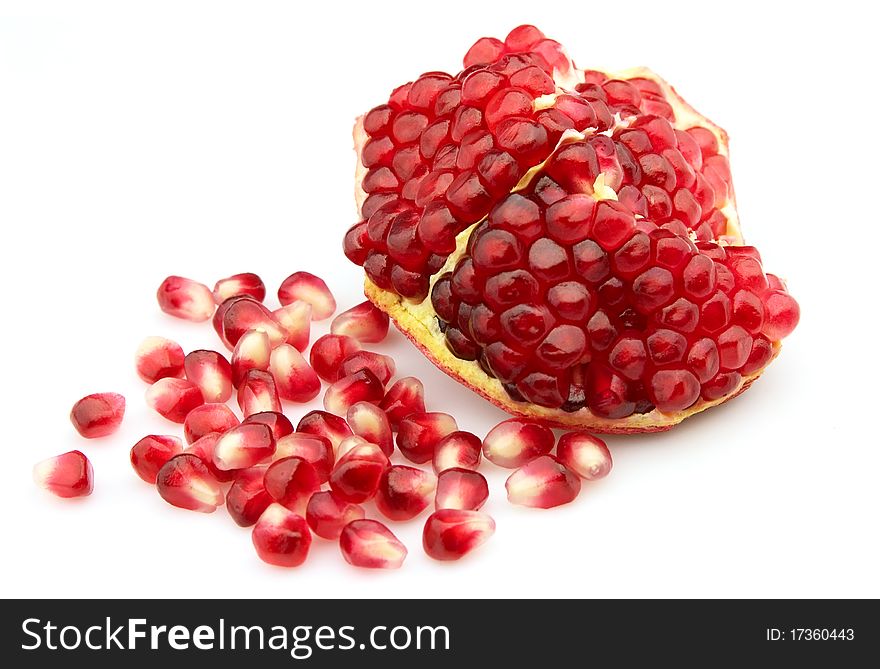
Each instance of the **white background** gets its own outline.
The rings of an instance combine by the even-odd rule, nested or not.
[[[876,22],[851,3],[682,3],[629,1],[625,3],[338,3],[2,3],[0,27],[0,228],[2,232],[2,516],[0,587],[4,596],[290,597],[567,596],[879,596],[877,385],[877,140]],[[411,550],[403,570],[386,573],[359,571],[344,564],[336,546],[316,538],[308,563],[297,571],[271,568],[257,560],[248,535],[220,511],[210,517],[170,508],[129,469],[128,449],[141,435],[178,430],[146,409],[131,355],[142,337],[159,333],[179,340],[186,349],[217,345],[211,326],[180,322],[160,314],[153,295],[163,276],[181,273],[209,284],[233,272],[257,271],[273,291],[291,271],[306,269],[325,276],[343,308],[360,301],[360,270],[343,259],[340,237],[354,219],[350,130],[355,115],[385,100],[391,88],[431,69],[457,70],[467,48],[480,35],[502,36],[521,22],[532,22],[565,44],[581,67],[650,65],[732,136],[732,163],[746,238],[760,248],[768,270],[785,276],[804,313],[780,358],[747,394],[661,435],[608,439],[616,464],[608,480],[586,486],[575,504],[545,512],[509,507],[503,495],[504,470],[486,466],[493,494],[485,509],[497,519],[498,532],[486,546],[459,564],[436,564],[421,553],[419,520],[392,526]],[[424,379],[430,408],[454,413],[461,428],[483,435],[504,415],[446,378],[395,332],[378,350],[394,355],[401,371]],[[30,482],[33,462],[76,447],[87,453],[96,468],[96,493],[73,503],[53,499]],[[71,404],[84,394],[108,390],[120,391],[130,399],[126,419],[116,436],[91,442],[78,438],[67,419]],[[294,421],[315,404],[287,409]]]

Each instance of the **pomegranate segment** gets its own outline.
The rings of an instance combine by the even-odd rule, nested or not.
[[[612,458],[605,442],[599,438],[585,432],[571,432],[560,437],[557,447],[557,460],[584,480],[596,480],[607,476],[612,467]]]
[[[319,394],[321,387],[321,382],[318,376],[298,350],[289,344],[283,344],[273,350],[270,357],[269,370],[274,378],[278,393],[281,398],[289,401],[303,403],[315,398]]]
[[[260,302],[264,300],[266,293],[266,289],[263,281],[258,275],[251,273],[240,273],[218,280],[215,284],[213,292],[214,299],[217,305],[221,304],[226,300],[232,297],[241,296],[248,296]]]
[[[389,356],[369,351],[359,351],[350,355],[343,360],[338,370],[338,379],[343,378],[364,369],[370,370],[384,385],[392,378],[396,370],[396,366],[393,359]]]
[[[439,412],[423,412],[410,414],[400,422],[397,438],[397,446],[404,457],[417,464],[421,464],[432,460],[436,446],[446,436],[458,430],[457,424],[454,418],[447,414]]]
[[[135,354],[135,363],[138,376],[144,381],[151,384],[162,378],[171,377],[177,378],[184,375],[184,352],[180,345],[173,341],[163,337],[151,336],[142,341]]]
[[[262,424],[241,424],[225,432],[216,442],[213,453],[213,463],[220,471],[238,470],[252,467],[273,455],[276,447],[275,439],[270,428]]]
[[[94,485],[94,475],[91,463],[83,453],[77,450],[69,452],[43,460],[35,465],[33,469],[33,479],[36,485],[61,498],[71,498],[87,496],[92,493]]]
[[[329,481],[333,493],[341,500],[359,504],[371,499],[376,493],[383,473],[390,464],[387,458],[378,446],[371,444],[361,444],[353,448],[338,459],[331,473]]]
[[[499,466],[509,468],[517,468],[539,456],[549,453],[554,446],[555,438],[551,430],[544,425],[522,419],[512,418],[502,422],[491,430],[483,441],[483,455],[490,461]]]
[[[206,435],[212,433],[223,433],[238,425],[240,421],[226,404],[213,403],[201,405],[189,412],[184,421],[184,434],[187,444],[191,444]]]
[[[324,406],[327,411],[340,416],[345,415],[352,405],[359,402],[369,402],[378,404],[384,396],[384,387],[381,381],[368,369],[362,369],[331,384],[327,389],[324,396]]]
[[[322,380],[332,383],[339,379],[339,370],[344,360],[361,349],[360,344],[354,339],[345,335],[330,334],[321,337],[312,344],[309,361],[312,367]]]
[[[240,337],[233,350],[231,358],[231,370],[233,386],[238,389],[247,372],[253,369],[268,372],[272,348],[268,335],[264,332],[256,330],[249,330]]]
[[[266,411],[252,414],[243,421],[244,424],[252,424],[257,423],[267,425],[271,430],[277,442],[284,437],[293,433],[294,429],[292,424],[288,418],[282,413],[274,411]]]
[[[130,461],[135,472],[146,483],[155,484],[159,470],[169,460],[183,451],[183,445],[178,437],[166,435],[148,435],[137,442],[130,451]]]
[[[254,414],[268,411],[281,412],[282,408],[274,378],[269,372],[253,369],[246,373],[238,389],[237,398],[239,407],[246,418]]]
[[[476,435],[463,431],[456,431],[447,435],[436,444],[432,462],[434,470],[438,474],[447,469],[458,468],[477,470],[481,462],[482,442]]]
[[[389,421],[384,411],[374,404],[369,402],[357,402],[349,407],[346,416],[346,421],[354,433],[368,442],[378,445],[386,456],[390,457],[394,449],[393,435]]]
[[[187,278],[176,276],[169,276],[161,284],[157,291],[157,299],[161,310],[170,315],[179,318],[196,322],[206,321],[211,318],[214,313],[215,307],[214,297],[210,289],[205,285]]]
[[[435,501],[435,509],[479,510],[487,500],[489,495],[488,484],[484,476],[478,472],[467,469],[454,467],[444,470],[438,474]]]
[[[407,549],[391,531],[383,524],[374,520],[358,519],[350,522],[343,528],[339,537],[340,546],[344,559],[353,566],[365,568],[396,569],[401,566],[407,555]]]
[[[158,381],[149,387],[145,394],[146,403],[154,410],[165,418],[173,422],[183,424],[189,412],[204,403],[203,395],[198,386],[186,379],[170,378],[166,377]]]
[[[273,315],[285,330],[287,334],[286,342],[302,352],[307,348],[311,334],[311,317],[312,309],[310,304],[300,300],[297,300],[274,311]]]
[[[339,416],[323,411],[317,410],[308,413],[300,420],[296,428],[297,432],[316,435],[327,439],[336,453],[342,440],[353,434],[345,420]]]
[[[211,513],[225,501],[220,485],[200,458],[191,453],[182,453],[170,459],[159,471],[157,477],[157,489],[161,497],[170,504],[183,509],[207,513]]]
[[[394,465],[387,468],[382,475],[378,488],[375,500],[377,509],[385,516],[391,520],[400,521],[408,520],[417,516],[429,505],[437,486],[436,477],[431,473],[412,467],[404,465]]]
[[[505,485],[510,503],[536,508],[550,508],[571,502],[576,498],[581,488],[580,478],[551,455],[543,455],[531,461],[511,474]]]
[[[366,301],[336,316],[331,323],[331,333],[349,336],[363,343],[377,343],[383,341],[388,334],[389,324],[389,317],[370,302]]]
[[[125,413],[125,398],[117,393],[94,393],[86,396],[77,401],[73,406],[70,413],[70,420],[74,427],[81,436],[87,438],[97,438],[107,436],[115,432],[121,423]]]
[[[314,493],[307,504],[306,519],[311,529],[317,536],[329,540],[338,540],[345,526],[353,521],[363,519],[365,515],[363,508],[356,504],[340,500],[334,496],[332,492],[324,491]]]
[[[270,465],[265,473],[263,481],[266,490],[274,501],[299,514],[305,515],[306,505],[311,496],[321,488],[321,482],[315,469],[309,461],[299,457],[293,456],[277,460]]]
[[[393,429],[397,429],[401,421],[411,414],[425,412],[424,387],[421,381],[414,377],[403,377],[395,382],[386,392],[379,405],[385,412]]]
[[[423,533],[423,546],[427,555],[436,560],[445,561],[458,560],[485,543],[495,531],[495,521],[485,513],[478,511],[451,509],[441,509],[436,511],[427,519]]]
[[[307,559],[311,542],[311,535],[305,519],[276,502],[269,505],[259,518],[252,530],[252,541],[260,559],[268,564],[281,567],[298,567]]]
[[[330,317],[336,311],[336,301],[326,284],[321,278],[307,272],[301,271],[292,274],[283,281],[278,291],[278,298],[282,305],[287,305],[297,300],[308,303],[311,307],[311,316],[313,320],[323,320]]]
[[[266,509],[273,501],[263,484],[266,467],[252,467],[238,472],[236,477],[226,494],[226,509],[233,521],[241,527],[250,527],[254,525]]]

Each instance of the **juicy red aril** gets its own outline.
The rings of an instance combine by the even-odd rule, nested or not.
[[[501,422],[491,430],[483,441],[483,454],[488,460],[501,467],[514,468],[519,467],[536,457],[547,454],[552,450],[555,439],[551,430],[545,426],[534,422],[516,418],[512,418]]]
[[[799,305],[788,293],[777,290],[770,293],[765,302],[766,318],[762,330],[763,334],[772,341],[778,341],[790,334],[799,322],[800,314]]]
[[[271,346],[277,346],[287,341],[289,333],[272,312],[267,309],[262,303],[245,296],[228,299],[218,310],[219,314],[222,310],[222,317],[220,323],[220,333],[221,339],[228,348],[233,349],[244,334],[254,329],[263,332],[268,336]]]
[[[151,384],[162,378],[183,376],[184,370],[184,352],[179,344],[163,337],[153,336],[145,339],[138,347],[135,358],[136,369],[139,377],[144,381]]]
[[[249,527],[254,525],[273,500],[266,491],[263,482],[266,467],[253,467],[239,472],[226,494],[226,509],[230,516],[236,524],[242,527]]]
[[[377,445],[363,444],[353,448],[342,456],[335,465],[331,473],[329,481],[331,489],[337,497],[343,500],[355,503],[361,503],[373,497],[377,490],[383,472],[389,465],[388,459]]]
[[[438,474],[447,469],[460,468],[475,470],[480,466],[482,450],[482,441],[474,434],[463,431],[455,431],[442,438],[435,446],[432,462],[434,470]]]
[[[381,354],[369,351],[360,351],[353,353],[343,360],[338,371],[338,379],[355,373],[363,369],[369,369],[384,384],[388,382],[394,374],[396,370],[396,366],[392,358],[386,355]]]
[[[266,289],[262,280],[258,275],[251,273],[240,273],[218,280],[214,286],[213,295],[216,303],[219,305],[231,297],[246,295],[260,302],[264,300],[266,293]]]
[[[184,423],[186,417],[189,412],[205,403],[201,391],[193,382],[184,379],[170,378],[163,378],[149,387],[144,395],[148,405],[165,418],[176,423]]]
[[[393,465],[384,471],[379,484],[375,500],[377,509],[385,516],[392,520],[399,521],[408,520],[420,514],[430,503],[436,488],[436,479],[433,474],[413,467],[402,465]]]
[[[345,359],[361,349],[360,344],[354,339],[345,335],[330,334],[320,337],[312,346],[310,353],[310,364],[320,378],[331,383],[337,380],[340,366]]]
[[[394,449],[392,429],[384,411],[374,404],[369,402],[357,402],[349,407],[346,416],[346,421],[355,435],[359,436],[368,442],[378,445],[385,455],[390,457]]]
[[[293,456],[277,460],[270,465],[264,474],[264,487],[274,501],[297,513],[304,514],[307,503],[312,494],[320,489],[321,482],[315,469],[310,462],[299,457]]]
[[[306,519],[311,529],[317,536],[329,540],[338,540],[345,526],[353,521],[363,519],[365,514],[363,508],[358,505],[338,499],[330,491],[314,492],[307,505]]]
[[[483,475],[475,471],[458,467],[443,470],[438,476],[436,489],[435,504],[435,509],[479,510],[489,497],[488,483]]]
[[[296,432],[316,435],[327,439],[334,450],[338,449],[340,442],[347,437],[352,436],[352,432],[345,420],[341,417],[324,411],[317,410],[308,413],[301,419],[296,428]]]
[[[363,438],[357,435],[353,435],[343,439],[335,450],[335,455],[337,460],[339,459],[355,447],[363,445],[367,445],[376,446],[376,444],[372,444]]]
[[[162,311],[178,318],[199,322],[210,319],[214,313],[215,305],[214,297],[210,289],[205,285],[187,278],[176,276],[169,276],[162,283],[157,291],[157,300]]]
[[[610,471],[612,467],[612,458],[605,442],[598,438],[585,432],[569,432],[560,437],[557,447],[557,458],[559,462],[585,480],[595,480],[605,477]]]
[[[214,463],[214,451],[217,443],[222,435],[221,433],[211,433],[202,437],[186,448],[183,453],[192,454],[199,458],[206,466],[214,478],[220,482],[228,482],[234,480],[237,474],[236,470],[219,470]]]
[[[168,460],[182,452],[183,448],[181,441],[177,437],[165,435],[148,435],[137,442],[130,451],[130,461],[135,472],[141,479],[150,484],[155,484],[159,470]]]
[[[220,485],[200,458],[190,453],[182,453],[170,459],[159,471],[157,477],[157,489],[161,497],[171,505],[184,509],[206,513],[211,513],[224,503],[224,497]]]
[[[293,273],[283,281],[278,291],[278,298],[282,305],[287,305],[296,300],[300,300],[310,304],[312,308],[311,314],[312,320],[323,320],[331,316],[336,311],[336,304],[335,299],[324,281],[318,277],[307,272],[302,271]]]
[[[328,387],[324,396],[324,406],[327,411],[339,415],[345,415],[351,405],[361,401],[365,401],[379,404],[384,395],[384,385],[370,370],[364,369],[338,380]]]
[[[407,555],[407,549],[386,526],[376,520],[358,519],[350,522],[343,528],[339,537],[340,546],[344,559],[350,564],[357,567],[368,568],[397,569],[401,566]]]
[[[448,414],[437,412],[423,412],[421,413],[412,413],[402,420],[399,426],[397,438],[397,445],[401,453],[412,462],[419,464],[433,460],[435,446],[445,437],[458,429],[455,419]]]
[[[282,399],[294,402],[307,402],[316,397],[320,391],[321,385],[319,377],[296,348],[288,344],[283,344],[273,350],[270,357],[269,369],[275,380],[278,394]]]
[[[243,421],[244,424],[252,424],[257,423],[267,425],[271,430],[276,442],[284,437],[289,435],[294,432],[293,426],[289,419],[282,413],[274,411],[266,411],[252,414]]]
[[[226,471],[250,468],[273,455],[277,446],[271,430],[268,426],[260,424],[241,424],[227,431],[219,438],[214,447],[213,458],[213,463],[219,470]]]
[[[223,433],[239,424],[238,419],[226,404],[213,403],[201,405],[189,412],[184,421],[184,434],[187,444],[191,444],[205,435],[216,432]]]
[[[413,413],[425,413],[424,388],[423,383],[414,377],[403,377],[395,382],[386,392],[379,405],[385,412],[392,427],[396,429],[404,418]]]
[[[215,351],[205,350],[196,350],[186,355],[184,365],[187,379],[198,386],[205,401],[211,403],[220,403],[228,401],[232,395],[232,372],[230,364],[225,357]]]
[[[387,336],[389,325],[388,315],[375,307],[370,301],[366,301],[336,316],[331,323],[331,330],[332,334],[346,335],[364,343],[374,343],[381,342]]]
[[[246,373],[238,389],[237,397],[238,405],[246,418],[253,414],[268,411],[281,412],[281,406],[275,381],[271,374],[260,370],[252,369]]]
[[[286,332],[286,342],[302,352],[307,348],[311,334],[311,305],[301,300],[297,300],[276,310],[272,314]]]
[[[33,480],[40,487],[61,498],[70,498],[86,496],[92,494],[94,483],[94,477],[92,465],[86,456],[77,449],[42,461],[36,464],[33,469]]]
[[[478,511],[451,509],[441,509],[436,511],[427,519],[423,532],[423,546],[427,555],[434,559],[444,561],[458,560],[487,541],[495,531],[495,521],[485,513]]]
[[[294,432],[279,439],[276,444],[275,460],[292,457],[298,457],[312,465],[320,483],[327,482],[335,461],[334,449],[328,439],[317,435],[300,432]]]
[[[231,375],[233,386],[238,388],[248,371],[252,369],[268,371],[272,349],[268,335],[264,332],[256,330],[250,330],[240,337],[233,350],[231,358]]]
[[[311,535],[305,519],[281,505],[273,503],[267,507],[254,526],[252,532],[252,541],[260,559],[268,564],[281,567],[297,567],[306,560],[311,543]]]
[[[86,396],[77,401],[72,408],[70,414],[71,423],[80,435],[86,438],[96,438],[109,435],[117,430],[124,416],[125,410],[125,398],[117,393],[94,393]]]
[[[511,474],[505,485],[509,502],[515,504],[537,508],[549,508],[568,503],[574,500],[580,491],[581,486],[580,479],[571,471],[551,455],[543,455],[529,462]]]

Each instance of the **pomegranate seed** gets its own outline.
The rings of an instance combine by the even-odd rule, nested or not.
[[[184,352],[179,344],[163,337],[153,336],[145,339],[139,346],[136,353],[136,369],[139,377],[144,381],[151,384],[162,378],[171,377],[175,378],[183,376],[184,370]]]
[[[557,448],[557,459],[566,467],[585,480],[595,480],[605,477],[611,471],[612,465],[611,455],[604,441],[585,432],[570,432],[562,436],[559,440]]]
[[[223,312],[221,323],[221,339],[228,348],[233,349],[243,335],[248,331],[255,330],[265,332],[270,341],[270,345],[274,347],[286,342],[289,336],[287,331],[272,313],[261,303],[247,297],[236,297],[226,301],[220,308]]]
[[[177,276],[169,276],[162,283],[157,292],[157,299],[161,310],[170,315],[179,318],[197,322],[205,321],[211,318],[214,313],[215,305],[214,297],[209,288],[205,285],[189,279]]]
[[[278,291],[278,298],[282,305],[287,305],[296,300],[301,300],[311,305],[311,316],[313,320],[323,320],[331,316],[336,311],[336,302],[332,294],[323,280],[316,276],[307,272],[301,271],[293,274],[283,281]]]
[[[238,470],[253,467],[265,459],[269,458],[274,454],[276,446],[272,431],[268,426],[260,424],[241,424],[224,433],[214,445],[213,462],[220,471]]]
[[[378,521],[363,519],[357,519],[350,522],[343,528],[339,537],[341,551],[346,562],[356,567],[369,568],[396,569],[401,566],[407,555],[407,549],[387,527]]]
[[[363,444],[354,447],[338,459],[331,473],[329,481],[331,489],[337,497],[345,501],[360,503],[372,498],[376,492],[383,472],[390,464],[387,458],[378,446],[371,444]]]
[[[214,403],[224,403],[232,397],[232,376],[230,364],[225,357],[215,351],[205,350],[198,350],[187,354],[184,364],[186,373],[186,378],[200,388],[205,402]]]
[[[269,372],[253,369],[246,373],[238,390],[237,398],[239,406],[245,417],[266,411],[281,412],[281,406],[274,378]]]
[[[339,369],[342,363],[347,357],[360,350],[360,344],[349,336],[329,334],[321,337],[315,341],[310,352],[310,364],[317,374],[324,380],[331,383],[338,380]]]
[[[316,410],[308,413],[302,418],[296,428],[297,432],[312,434],[326,438],[330,443],[335,452],[338,448],[344,438],[352,436],[352,431],[343,418],[320,410]]]
[[[238,388],[248,371],[252,369],[263,371],[268,371],[270,362],[271,346],[268,335],[264,332],[256,330],[250,330],[240,337],[233,350],[231,368],[233,387]]]
[[[345,438],[340,442],[335,452],[336,458],[338,460],[356,446],[365,445],[375,445],[377,444],[372,444],[361,437],[356,435]]]
[[[270,565],[285,567],[297,567],[306,560],[311,543],[311,535],[306,521],[300,516],[279,504],[273,503],[267,507],[254,526],[252,532],[252,540],[259,558]]]
[[[294,347],[288,344],[283,344],[272,351],[270,359],[270,371],[275,380],[278,394],[282,399],[294,402],[307,402],[313,399],[319,394],[321,387],[321,382],[318,376],[308,364],[300,352]]]
[[[311,305],[301,300],[296,300],[290,304],[282,307],[272,313],[287,333],[286,342],[302,352],[307,348],[311,334]]]
[[[378,404],[384,396],[384,388],[382,383],[371,371],[364,369],[335,382],[328,387],[324,396],[324,406],[327,411],[341,416],[346,414],[350,406],[361,401],[365,401]]]
[[[171,505],[184,509],[206,513],[210,513],[223,504],[224,498],[220,485],[200,458],[190,453],[182,453],[171,458],[159,471],[157,477],[157,489],[161,497]]]
[[[355,435],[359,436],[368,442],[378,445],[386,456],[390,457],[394,449],[393,434],[385,412],[374,404],[367,402],[357,402],[349,407],[345,419]]]
[[[332,540],[338,540],[344,527],[353,521],[363,519],[365,514],[363,508],[355,504],[337,499],[332,492],[324,491],[313,494],[308,503],[306,513],[306,519],[312,531],[321,538]]]
[[[452,468],[444,470],[438,475],[435,502],[435,509],[479,510],[489,497],[488,483],[483,475],[475,471],[462,468]]]
[[[289,435],[294,432],[293,426],[288,418],[281,413],[273,411],[266,411],[252,414],[243,421],[244,424],[253,424],[257,423],[266,425],[271,429],[276,442],[284,437]]]
[[[33,469],[33,480],[40,487],[61,498],[70,498],[87,496],[92,493],[94,485],[93,469],[91,463],[83,453],[77,450],[69,452],[43,460],[35,465]]]
[[[163,435],[148,435],[137,442],[132,448],[130,454],[130,460],[133,468],[139,477],[147,483],[152,484],[156,483],[158,472],[166,462],[183,451],[183,445],[178,437]]]
[[[436,488],[436,479],[434,475],[419,469],[404,465],[394,465],[384,470],[377,491],[375,500],[377,509],[389,519],[397,521],[408,520],[417,516],[428,506]]]
[[[338,376],[337,380],[355,373],[363,369],[367,369],[374,373],[377,378],[384,384],[388,382],[394,374],[396,369],[396,365],[391,357],[381,354],[369,351],[358,351],[345,358],[338,369]]]
[[[507,480],[505,485],[509,502],[515,504],[537,508],[549,508],[569,503],[577,497],[581,487],[580,479],[554,457],[550,455],[542,455],[513,472]]]
[[[439,473],[447,469],[456,468],[475,470],[480,466],[482,451],[482,441],[474,434],[464,431],[455,431],[442,438],[434,448],[433,463],[434,472]]]
[[[383,341],[388,334],[389,324],[389,317],[370,302],[366,301],[336,316],[331,323],[331,333],[341,335],[347,335],[363,343],[377,343]]]
[[[273,500],[265,489],[263,481],[266,467],[255,467],[239,471],[226,496],[226,505],[227,511],[235,523],[242,527],[249,527],[254,525]]]
[[[489,432],[483,442],[483,455],[489,460],[500,467],[513,468],[520,467],[536,457],[549,453],[553,448],[555,439],[551,430],[545,426],[531,421],[516,418],[512,418],[501,422]]]
[[[276,441],[276,452],[274,458],[277,461],[283,458],[298,457],[311,464],[315,471],[319,482],[323,484],[329,480],[330,473],[335,462],[335,457],[333,449],[329,440],[321,436],[298,432],[294,432]]]
[[[188,453],[196,456],[203,462],[216,480],[220,482],[228,482],[234,480],[237,474],[236,470],[221,470],[216,467],[214,463],[214,453],[216,445],[222,435],[221,433],[210,433],[199,439],[185,449],[183,453]]]
[[[478,511],[451,509],[436,510],[427,520],[423,532],[423,546],[427,555],[434,559],[444,561],[458,560],[487,541],[495,531],[495,521],[485,513]]]
[[[251,273],[239,273],[217,281],[214,287],[213,294],[216,304],[219,305],[229,298],[239,296],[248,296],[260,302],[264,300],[266,293],[266,289],[263,281],[258,275]]]
[[[762,332],[772,341],[778,341],[790,334],[799,322],[800,313],[799,304],[787,293],[779,290],[769,293],[765,303],[766,316]]]
[[[75,403],[70,413],[71,422],[79,434],[86,438],[96,438],[110,435],[117,430],[124,416],[126,402],[122,395],[115,393],[97,393],[85,396]]]
[[[264,485],[267,491],[274,501],[297,513],[304,515],[307,503],[313,493],[320,490],[321,482],[317,473],[311,463],[300,457],[293,456],[277,460],[270,465],[266,471],[264,478]]]
[[[436,445],[446,436],[457,431],[458,427],[453,417],[447,414],[438,412],[427,412],[423,413],[412,413],[400,422],[397,438],[397,445],[401,453],[412,462],[419,464],[432,460]]]
[[[388,389],[379,405],[385,412],[393,429],[397,429],[401,421],[412,413],[425,413],[424,386],[416,377],[403,377],[397,381]]]
[[[146,391],[145,398],[148,405],[163,417],[173,422],[182,424],[189,412],[204,403],[202,392],[195,384],[188,380],[173,378],[163,378],[152,385]]]
[[[214,432],[223,433],[236,426],[240,422],[226,404],[212,403],[199,406],[188,413],[184,422],[184,434],[187,444],[191,444],[206,435]]]

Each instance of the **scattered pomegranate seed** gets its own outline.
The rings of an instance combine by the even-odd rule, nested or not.
[[[231,367],[233,386],[238,388],[248,371],[255,369],[261,371],[268,371],[269,367],[272,348],[268,335],[264,331],[250,330],[241,336],[233,349]]]
[[[348,408],[346,420],[355,435],[361,437],[368,442],[378,445],[386,456],[390,457],[394,449],[393,433],[385,412],[373,403],[367,402],[357,402]]]
[[[83,397],[74,404],[70,414],[71,422],[79,434],[86,438],[96,438],[109,435],[117,430],[124,416],[125,410],[125,399],[122,395],[115,393],[95,393]]]
[[[297,300],[276,310],[272,313],[288,334],[286,342],[302,352],[307,348],[311,334],[311,305],[303,301]]]
[[[238,425],[240,421],[226,404],[212,403],[198,406],[188,413],[184,421],[184,434],[187,444],[191,444],[206,435],[214,432],[223,433]]]
[[[312,310],[311,315],[313,320],[323,320],[330,317],[336,311],[336,302],[332,294],[323,280],[316,276],[307,272],[301,271],[292,274],[283,281],[278,291],[278,298],[282,305],[287,305],[296,300],[301,300],[311,305]]]
[[[61,498],[72,498],[86,496],[92,493],[94,485],[94,475],[91,463],[83,453],[77,450],[69,452],[43,460],[35,465],[33,469],[33,480],[40,487]]]
[[[345,415],[351,405],[363,401],[379,404],[384,395],[384,388],[382,383],[371,371],[364,369],[343,378],[331,384],[327,389],[324,396],[324,406],[327,411],[339,415]]]
[[[517,468],[537,457],[549,453],[554,445],[555,438],[551,430],[545,426],[531,421],[516,418],[512,418],[501,422],[491,430],[483,441],[483,455],[490,461],[499,466],[509,468]]]
[[[380,480],[375,499],[377,509],[385,516],[391,520],[400,521],[408,520],[417,516],[429,505],[435,491],[437,482],[433,474],[416,468],[404,465],[393,465],[385,470]]]
[[[363,508],[356,504],[343,501],[335,497],[332,492],[322,491],[313,494],[308,503],[306,513],[306,519],[311,529],[317,536],[329,540],[338,540],[344,527],[353,521],[363,519],[365,514]]]
[[[534,459],[511,474],[505,485],[509,502],[515,504],[537,508],[549,508],[569,503],[576,498],[581,488],[580,478],[551,455],[544,455]]]
[[[273,314],[261,303],[248,297],[242,296],[231,298],[222,304],[218,311],[222,311],[222,318],[220,324],[220,338],[229,349],[233,349],[243,335],[248,331],[255,330],[265,332],[270,341],[270,345],[274,347],[286,342],[289,336],[287,331]]]
[[[394,374],[397,369],[392,357],[369,351],[359,351],[350,355],[342,361],[338,370],[338,375],[337,380],[355,373],[363,369],[367,369],[374,373],[379,380],[384,384],[388,382]]]
[[[254,525],[266,509],[273,501],[264,486],[264,475],[267,468],[259,466],[239,471],[234,481],[226,494],[226,505],[227,511],[235,523],[242,527],[249,527]]]
[[[161,497],[171,505],[184,509],[206,513],[211,513],[224,503],[224,497],[219,484],[203,461],[192,453],[182,453],[171,458],[159,471],[157,477],[157,489]]]
[[[383,341],[387,335],[389,327],[389,317],[370,302],[366,301],[336,316],[331,324],[331,333],[341,335],[347,335],[363,343],[377,343]]]
[[[611,455],[604,441],[585,432],[569,432],[560,437],[557,447],[557,458],[562,464],[585,480],[596,480],[607,476],[612,467],[612,460]]]
[[[162,337],[152,336],[143,340],[136,351],[136,369],[139,377],[146,382],[151,384],[162,378],[171,377],[175,378],[184,376],[184,352],[180,345],[173,341]]]
[[[446,436],[457,431],[458,427],[453,417],[447,414],[438,412],[425,412],[423,413],[412,413],[400,422],[397,438],[397,445],[401,453],[408,459],[418,465],[432,460],[436,445]]]
[[[403,377],[395,382],[387,391],[379,405],[385,412],[393,429],[397,429],[401,421],[412,413],[425,413],[424,387],[421,381],[414,377]]]
[[[148,405],[163,417],[173,422],[183,424],[188,412],[205,403],[202,394],[198,386],[186,379],[168,378],[163,378],[149,387],[144,395]]]
[[[458,560],[487,541],[495,531],[495,522],[491,517],[480,511],[449,509],[436,510],[427,520],[423,532],[423,546],[427,555],[434,559],[444,561]]]
[[[340,442],[353,434],[350,428],[343,418],[324,411],[317,410],[308,413],[301,419],[296,428],[297,432],[317,435],[325,438],[329,441],[335,452],[338,450]]]
[[[187,379],[198,386],[206,403],[220,403],[228,401],[232,395],[232,376],[230,363],[219,353],[209,350],[197,350],[187,354],[184,364]]]
[[[311,536],[306,520],[276,502],[267,507],[254,526],[252,532],[252,540],[259,558],[270,565],[285,567],[297,567],[306,560],[311,543]]]
[[[321,337],[313,343],[310,353],[310,364],[315,371],[323,380],[332,383],[338,380],[339,369],[345,359],[361,349],[360,344],[352,338],[344,335],[329,334]]]
[[[363,444],[354,447],[338,459],[331,473],[329,481],[331,489],[337,497],[345,501],[356,503],[361,503],[370,499],[375,495],[383,472],[390,464],[387,458],[378,446],[371,444]]]
[[[279,439],[276,444],[275,460],[292,457],[298,457],[310,463],[314,469],[320,484],[327,482],[335,461],[334,451],[330,442],[327,438],[312,434],[298,432],[294,432]]]
[[[215,305],[214,297],[209,288],[205,285],[189,279],[177,276],[169,276],[162,283],[157,292],[157,298],[160,308],[166,313],[175,317],[196,322],[206,321],[211,318],[214,313]]]
[[[294,456],[280,459],[272,463],[266,471],[264,478],[264,485],[267,491],[274,501],[297,513],[304,515],[307,503],[312,494],[320,490],[321,482],[315,469],[310,462],[302,458]]]
[[[396,569],[401,566],[407,555],[407,549],[386,526],[376,520],[359,519],[349,522],[342,530],[339,538],[341,551],[346,562],[356,567],[369,568]]]
[[[444,470],[438,474],[435,501],[435,509],[479,510],[487,500],[489,495],[488,484],[484,476],[476,471],[457,467]]]
[[[266,289],[263,281],[258,275],[251,273],[241,273],[227,277],[216,282],[213,292],[214,299],[217,305],[221,304],[226,300],[232,297],[241,296],[248,296],[260,302],[264,300],[266,293]]]
[[[221,470],[216,467],[214,463],[214,453],[216,445],[223,433],[210,433],[200,438],[186,448],[183,452],[194,455],[200,459],[206,466],[216,480],[220,482],[228,482],[234,480],[238,472],[235,470]]]
[[[442,438],[435,446],[432,464],[435,472],[439,473],[447,469],[460,468],[475,470],[479,468],[482,452],[482,441],[474,434],[464,431],[454,431]]]
[[[253,369],[246,373],[239,387],[237,397],[239,406],[245,417],[258,413],[269,411],[280,412],[282,408],[274,378],[269,372]]]
[[[283,399],[294,402],[307,402],[313,399],[319,394],[321,387],[321,382],[318,376],[298,350],[289,344],[283,344],[272,351],[270,359],[270,371],[274,378],[279,396]]]
[[[257,423],[267,425],[271,429],[276,442],[294,432],[293,426],[289,419],[282,413],[274,411],[266,411],[249,415],[243,422],[245,424],[252,424]]]
[[[223,434],[214,446],[213,461],[215,466],[222,471],[246,469],[254,466],[273,455],[276,447],[275,440],[271,430],[268,426],[260,424],[243,424],[232,428]]]
[[[137,442],[132,448],[130,454],[130,459],[133,469],[140,478],[147,483],[152,484],[156,483],[158,472],[166,462],[183,451],[183,446],[180,439],[174,436],[162,435],[148,435]]]

